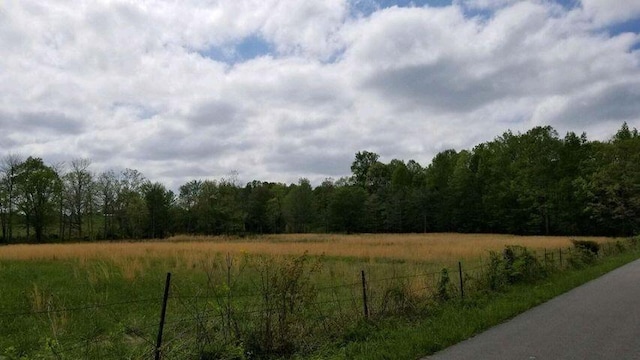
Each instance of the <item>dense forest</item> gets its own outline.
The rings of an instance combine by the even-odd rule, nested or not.
[[[436,155],[429,166],[424,167],[415,161],[392,160],[384,164],[375,153],[364,151],[357,153],[351,167],[352,176],[336,180],[328,179],[314,188],[306,178],[290,185],[256,180],[242,186],[233,179],[211,180],[193,180],[181,186],[177,195],[161,183],[149,181],[139,171],[128,169],[121,172],[108,171],[98,174],[92,172],[88,159],[73,160],[67,165],[47,165],[40,158],[11,155],[4,158],[0,167],[0,200],[1,242],[160,238],[173,234],[253,234],[295,232],[485,232],[525,234],[610,235],[632,235],[640,230],[640,135],[625,124],[608,142],[589,141],[585,134],[568,133],[562,139],[552,127],[536,127],[523,134],[509,132],[469,150],[446,150]]]

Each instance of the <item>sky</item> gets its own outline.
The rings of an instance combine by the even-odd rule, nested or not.
[[[202,0],[160,1],[0,0],[0,155],[38,156],[51,164],[70,163],[72,159],[89,158],[93,172],[131,168],[174,189],[192,179],[220,179],[236,172],[239,184],[256,180],[292,183],[305,176],[317,185],[324,179],[347,176],[356,151],[375,151],[383,162],[413,159],[427,166],[435,154],[446,149],[468,149],[508,131],[524,132],[533,127],[551,125],[563,136],[567,131],[586,132],[591,140],[608,140],[624,122],[640,129],[640,0]]]

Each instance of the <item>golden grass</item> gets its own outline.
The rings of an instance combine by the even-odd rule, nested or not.
[[[484,258],[490,250],[499,251],[507,245],[519,245],[538,250],[563,248],[571,246],[570,237],[558,236],[524,236],[485,234],[434,233],[430,234],[374,234],[352,235],[302,234],[268,235],[247,239],[224,237],[201,237],[178,236],[165,240],[139,242],[56,244],[26,245],[13,245],[0,247],[0,259],[35,260],[76,259],[82,263],[93,259],[111,260],[117,263],[126,262],[134,264],[132,272],[125,277],[135,277],[135,273],[145,267],[139,263],[142,259],[165,258],[172,259],[179,263],[190,266],[216,254],[259,254],[280,256],[308,254],[369,259],[392,259],[422,262],[437,262],[441,263]],[[613,240],[609,238],[588,238],[601,243]]]

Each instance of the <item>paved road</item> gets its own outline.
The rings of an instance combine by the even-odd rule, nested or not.
[[[640,359],[640,259],[547,302],[487,331],[424,359],[435,360],[494,359],[517,360],[551,360]]]

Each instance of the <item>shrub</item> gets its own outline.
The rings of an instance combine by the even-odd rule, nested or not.
[[[600,250],[600,245],[594,241],[586,240],[571,240],[574,246],[574,251],[572,251],[568,261],[571,266],[578,269],[594,263],[597,259],[597,256]]]
[[[574,240],[576,239],[572,240],[571,241],[576,249],[578,249],[588,251],[592,253],[593,255],[597,256],[600,250],[600,244],[594,241],[588,240]]]
[[[533,253],[525,247],[519,246],[507,246],[503,252],[503,256],[505,263],[505,269],[509,285],[521,282],[531,282],[546,277],[547,273],[544,267]]]
[[[316,297],[316,291],[311,281],[312,276],[320,270],[322,258],[310,264],[310,259],[306,253],[302,256],[278,262],[270,258],[264,259],[258,268],[261,277],[259,286],[262,302],[262,311],[259,315],[257,327],[249,334],[246,342],[247,350],[259,357],[272,355],[283,356],[288,356],[298,351],[308,333],[313,330],[305,319],[306,314]]]
[[[520,246],[507,246],[501,254],[494,252],[490,252],[490,258],[489,267],[487,273],[487,287],[493,291],[501,290],[508,285],[525,282],[531,282],[546,277],[548,274],[545,268],[531,251],[524,247]]]
[[[487,286],[491,291],[498,291],[503,289],[508,283],[503,259],[498,253],[491,251],[490,256],[489,266],[487,270],[486,278]]]
[[[437,300],[441,301],[445,301],[449,299],[450,297],[448,290],[450,283],[450,279],[447,268],[443,268],[441,271],[440,278],[438,282],[437,288],[437,292],[436,296]]]
[[[412,294],[410,286],[406,281],[401,283],[393,284],[385,290],[382,299],[382,303],[380,311],[381,314],[404,314],[413,313],[417,306],[417,300]]]

